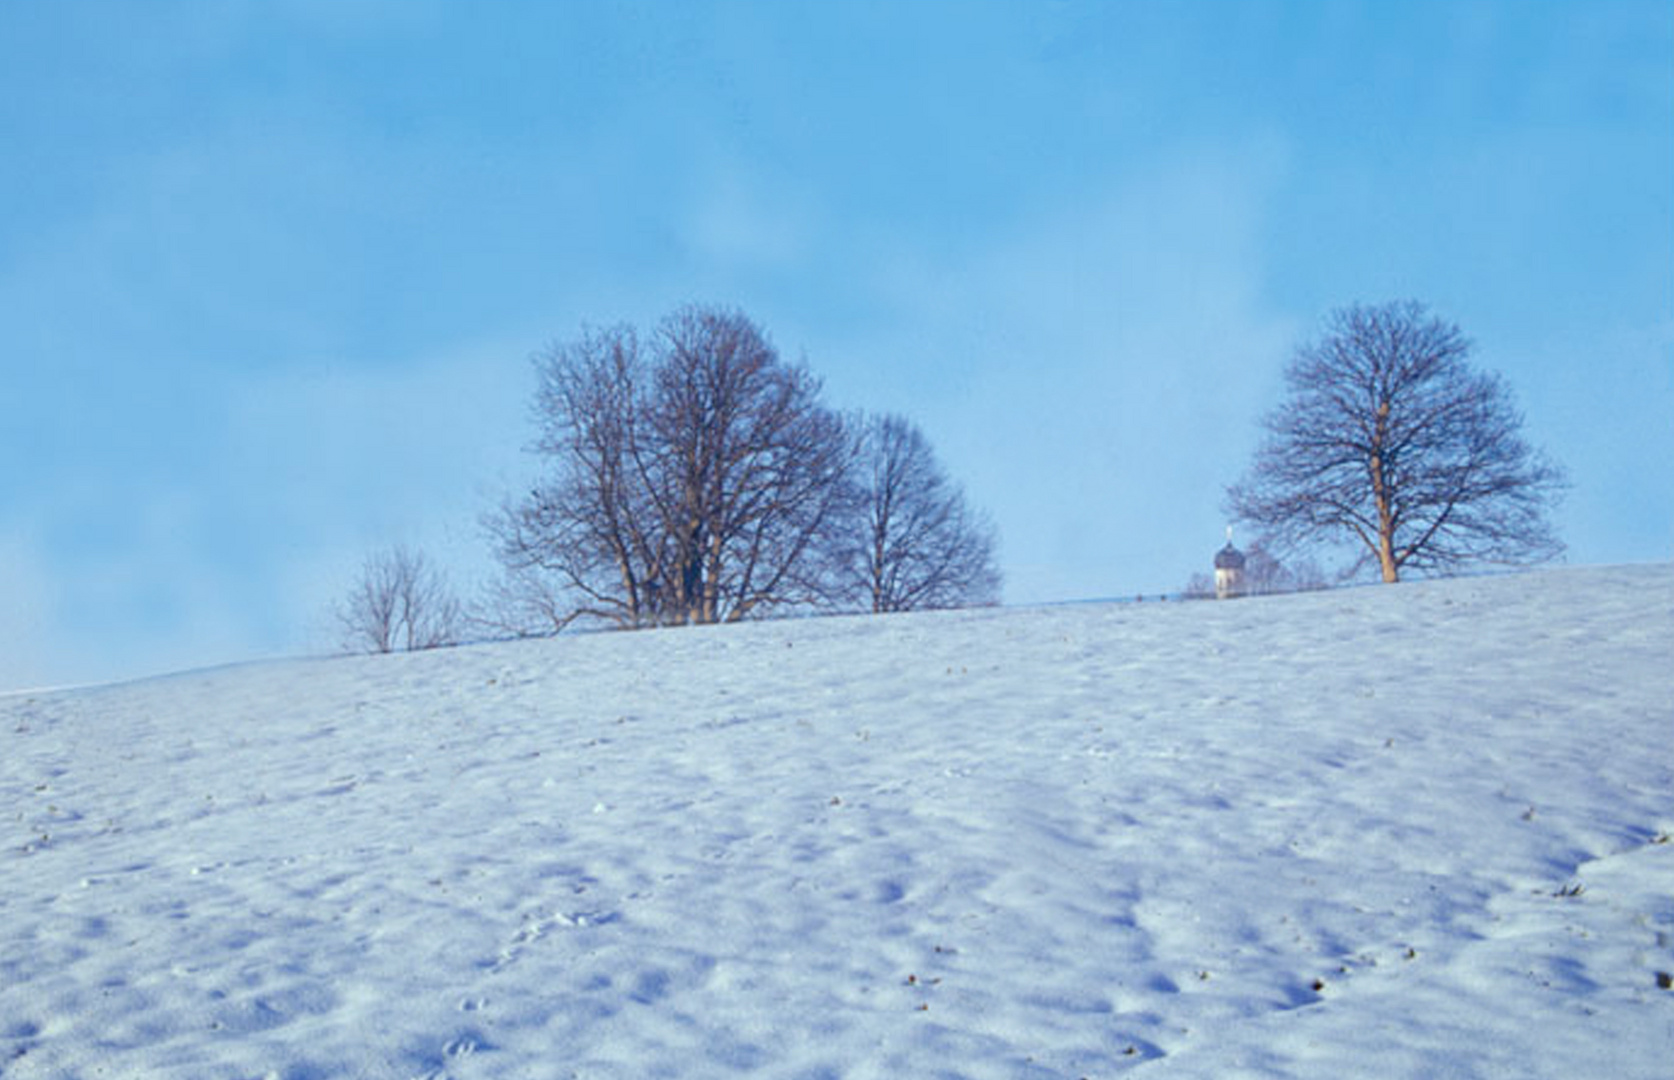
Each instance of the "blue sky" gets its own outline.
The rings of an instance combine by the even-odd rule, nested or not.
[[[1668,560],[1674,550],[1674,6],[1656,2],[1373,2],[697,3],[0,0],[0,460],[0,688],[111,679],[333,646],[329,609],[371,547],[402,540],[430,551],[464,590],[490,570],[477,518],[529,476],[530,353],[588,323],[649,323],[688,300],[740,306],[823,377],[832,404],[908,413],[1000,528],[1010,603],[1163,592],[1203,568],[1222,538],[1221,488],[1243,470],[1291,349],[1340,305],[1415,297],[1461,325],[1517,392],[1530,437],[1568,467],[1574,487],[1557,518],[1574,563]]]

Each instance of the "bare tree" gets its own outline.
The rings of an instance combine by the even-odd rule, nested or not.
[[[688,306],[665,318],[645,349],[627,326],[589,332],[536,358],[541,385],[534,406],[542,434],[533,449],[548,462],[547,476],[526,497],[504,505],[488,524],[512,592],[546,630],[556,631],[577,618],[624,627],[733,621],[788,607],[829,602],[835,591],[836,541],[853,497],[848,474],[854,443],[840,417],[819,403],[819,382],[803,367],[784,364],[759,328],[740,312]]]
[[[1385,582],[1397,581],[1404,570],[1447,572],[1472,563],[1530,563],[1555,558],[1563,550],[1546,517],[1564,486],[1563,473],[1521,438],[1522,420],[1506,384],[1498,375],[1474,371],[1467,363],[1471,345],[1457,327],[1434,317],[1416,302],[1351,307],[1333,313],[1324,338],[1299,348],[1286,373],[1289,398],[1263,420],[1266,436],[1245,479],[1227,490],[1230,510],[1281,549],[1315,541],[1347,541],[1360,552],[1359,564],[1376,563]]]
[[[740,313],[688,306],[666,319],[658,332],[662,355],[653,376],[654,396],[647,413],[647,436],[637,454],[665,549],[657,574],[663,610],[673,621],[705,623],[731,621],[783,607],[823,603],[832,593],[833,551],[852,492],[847,478],[854,445],[841,417],[819,403],[820,384],[805,367],[783,364],[760,330]]]
[[[506,576],[486,605],[500,628],[523,633],[555,633],[576,619],[589,617],[622,626],[641,626],[657,622],[657,574],[661,556],[637,459],[642,425],[640,398],[646,375],[636,335],[628,326],[600,330],[585,330],[577,341],[556,345],[536,359],[538,386],[533,408],[540,434],[531,449],[551,463],[547,474],[522,499],[506,502],[487,524]]]
[[[856,471],[861,496],[858,550],[851,555],[850,572],[873,613],[992,604],[998,601],[1001,577],[995,563],[996,536],[992,523],[969,507],[960,488],[947,477],[922,431],[903,416],[887,415],[870,417],[864,422],[862,448]]]
[[[376,553],[365,561],[359,581],[337,612],[344,635],[344,647],[351,651],[389,652],[430,649],[458,642],[463,622],[461,608],[442,575],[423,554],[399,545]]]

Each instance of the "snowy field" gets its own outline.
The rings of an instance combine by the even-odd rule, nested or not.
[[[1674,913],[1674,566],[1570,570],[1223,603],[1070,606],[584,636],[429,653],[246,666],[90,690],[0,696],[0,1076],[12,1078],[701,1078],[1506,1077],[1575,1080],[1674,1077]]]

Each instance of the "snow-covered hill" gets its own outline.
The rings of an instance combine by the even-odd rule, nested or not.
[[[0,1074],[11,1077],[782,1077],[787,1078],[1376,1077],[1667,1078],[1673,1056],[1674,904],[1674,566],[1571,570],[1223,603],[1069,606],[575,637],[414,655],[308,661],[228,669],[85,691],[0,697]]]

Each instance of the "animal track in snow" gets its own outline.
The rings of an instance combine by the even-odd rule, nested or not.
[[[529,947],[555,929],[575,929],[606,925],[616,921],[619,916],[613,912],[593,912],[586,911],[574,913],[554,912],[548,915],[529,914],[525,916],[523,925],[506,947],[500,950],[490,968],[495,971],[502,970],[514,961]]]

